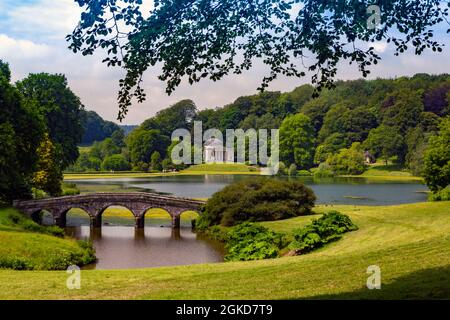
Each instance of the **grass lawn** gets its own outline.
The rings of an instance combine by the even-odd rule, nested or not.
[[[361,175],[356,177],[362,177],[372,179],[395,180],[401,180],[422,181],[424,178],[413,176],[411,173],[404,170],[397,165],[386,165],[383,163],[377,163],[370,166],[368,170]]]
[[[26,266],[31,269],[64,269],[72,263],[78,263],[87,257],[87,252],[80,246],[78,242],[70,238],[61,238],[48,234],[30,230],[38,230],[42,231],[47,229],[36,225],[27,218],[25,218],[14,209],[10,208],[0,208],[0,268],[13,264],[22,268]],[[70,263],[66,266],[69,261]]]
[[[374,299],[450,298],[450,202],[437,202],[382,207],[347,206],[319,207],[315,210],[319,213],[334,209],[349,215],[359,227],[358,231],[345,234],[343,239],[308,255],[252,262],[240,262],[134,270],[82,271],[82,289],[71,291],[66,288],[67,273],[57,271],[0,271],[0,299],[219,299],[291,299],[314,298],[353,299],[359,298]],[[262,224],[275,230],[287,233],[309,222],[313,217],[309,216],[274,222],[266,222]],[[368,275],[366,271],[369,265],[380,265],[382,273],[382,290],[368,290],[365,285]]]

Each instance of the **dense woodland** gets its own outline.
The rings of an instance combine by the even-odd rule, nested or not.
[[[122,142],[117,136],[95,144],[89,155],[83,155],[78,164],[77,170],[100,170],[105,159],[114,155],[114,159],[107,159],[103,170],[130,170],[147,171],[173,168],[168,155],[172,146],[170,136],[175,129],[182,128],[192,129],[193,120],[202,121],[204,130],[217,128],[224,132],[228,128],[280,129],[280,139],[281,173],[289,173],[316,168],[316,174],[322,176],[338,174],[361,174],[366,169],[367,155],[372,159],[393,162],[406,168],[416,175],[422,175],[424,168],[424,154],[431,136],[436,135],[442,118],[450,114],[450,75],[433,76],[425,74],[419,74],[410,78],[340,81],[335,89],[322,91],[319,97],[313,99],[314,87],[305,84],[290,92],[267,92],[251,96],[240,97],[222,108],[199,110],[192,100],[183,100],[164,110],[146,121]]]
[[[280,174],[313,174],[320,177],[344,174],[360,174],[366,170],[367,158],[395,163],[418,175],[424,175],[432,191],[442,190],[450,183],[449,155],[450,76],[419,74],[409,78],[344,81],[338,82],[335,89],[322,91],[318,98],[313,98],[314,87],[305,84],[290,92],[266,92],[251,96],[240,97],[232,103],[220,108],[201,110],[190,100],[183,100],[159,112],[136,128],[128,127],[124,129],[113,123],[105,121],[94,112],[87,112],[78,97],[69,89],[65,75],[33,74],[12,85],[9,66],[1,61],[1,81],[0,102],[3,112],[0,119],[1,141],[1,162],[0,190],[2,201],[8,201],[15,197],[30,197],[42,191],[54,196],[62,193],[62,172],[111,171],[157,171],[184,168],[172,163],[169,156],[172,149],[180,141],[171,141],[172,131],[181,128],[192,129],[193,121],[202,121],[204,130],[216,128],[223,132],[227,129],[280,129]],[[79,154],[78,144],[93,142],[92,146]]]

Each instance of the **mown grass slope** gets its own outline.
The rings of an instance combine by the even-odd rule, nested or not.
[[[360,229],[344,235],[343,239],[308,255],[270,260],[135,270],[93,271],[82,271],[82,289],[71,291],[66,288],[67,273],[63,272],[36,272],[0,271],[0,299],[162,299],[301,299],[306,298],[357,299],[374,299],[450,298],[450,211],[450,202],[424,203],[384,207],[333,206],[333,208],[349,215]],[[309,216],[274,222],[262,223],[275,230],[288,233],[292,230],[309,222],[313,217]],[[368,290],[366,286],[366,268],[371,265],[379,265],[382,271],[382,290]],[[332,207],[318,207],[318,213],[328,211]]]
[[[379,163],[369,166],[368,170],[363,173],[360,177],[363,177],[371,179],[380,179],[388,181],[391,180],[396,181],[396,180],[400,181],[404,180],[411,181],[423,181],[423,178],[414,176],[409,172],[397,165],[386,165],[383,163]]]
[[[39,226],[29,219],[23,216],[14,209],[8,208],[0,208],[0,268],[31,269],[37,270],[48,269],[64,269],[73,264],[84,264],[92,262],[95,258],[88,246],[69,238],[57,237],[51,234],[57,234],[62,235],[62,231],[54,227],[47,228]]]

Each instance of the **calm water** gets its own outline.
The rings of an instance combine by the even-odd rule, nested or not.
[[[86,266],[85,269],[119,269],[142,268],[209,263],[223,262],[223,249],[220,244],[209,240],[201,238],[192,232],[190,228],[182,228],[178,230],[173,230],[169,227],[147,227],[143,230],[137,230],[133,227],[127,226],[104,226],[100,229],[91,230],[89,226],[66,227],[66,233],[78,239],[89,240],[93,242],[98,260],[96,264]]]
[[[389,205],[410,203],[426,201],[427,197],[425,193],[428,189],[425,185],[415,182],[404,181],[390,182],[360,178],[345,178],[315,179],[311,177],[296,177],[314,190],[320,204],[344,204],[367,205]],[[148,178],[129,178],[84,180],[72,181],[84,192],[121,191],[146,191],[191,198],[207,198],[229,184],[247,177],[242,175],[223,175],[183,176],[172,176]],[[288,179],[287,177],[277,178],[275,179]]]
[[[133,218],[115,218],[105,216],[103,220],[105,224],[101,231],[90,231],[88,218],[69,214],[67,232],[79,239],[91,239],[97,252],[98,262],[86,268],[110,269],[145,268],[152,267],[222,262],[224,251],[220,244],[200,237],[193,233],[189,227],[189,221],[182,221],[183,226],[179,232],[172,231],[170,220],[146,219],[146,229],[139,231],[135,231]],[[297,178],[312,188],[318,198],[318,203],[336,204],[389,205],[426,201],[426,186],[416,182],[383,182],[358,178],[352,178],[314,179],[310,177]],[[74,181],[83,193],[94,192],[119,192],[134,191],[153,192],[191,198],[207,198],[229,184],[247,177],[242,175],[207,175],[203,176],[176,176],[145,178],[133,178],[82,180]]]

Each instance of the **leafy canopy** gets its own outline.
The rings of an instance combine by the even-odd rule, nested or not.
[[[140,103],[146,99],[141,85],[143,73],[150,67],[162,64],[162,72],[158,78],[167,83],[166,93],[172,93],[185,76],[191,84],[205,78],[216,81],[231,73],[238,74],[251,68],[256,57],[269,67],[270,71],[262,80],[260,90],[264,90],[278,75],[302,77],[308,72],[312,73],[312,82],[321,87],[332,87],[341,60],[357,64],[363,76],[368,76],[370,66],[381,60],[372,46],[368,48],[363,44],[383,40],[394,44],[397,55],[412,47],[418,55],[429,47],[434,51],[442,51],[442,45],[434,40],[433,28],[448,18],[448,8],[440,0],[418,1],[392,0],[333,1],[315,0],[188,0],[154,1],[154,7],[147,18],[143,16],[141,5],[143,0],[75,0],[83,10],[79,24],[67,38],[71,50],[90,56],[100,48],[107,50],[107,56],[104,61],[110,66],[122,66],[127,74],[120,82],[118,119],[124,119],[134,95]],[[368,28],[368,20],[373,12],[368,11],[369,5],[378,5],[381,11],[381,24],[376,28]]]
[[[430,189],[435,192],[443,189],[450,185],[450,116],[445,117],[440,124],[440,129],[439,134],[430,138],[429,146],[425,153],[424,160],[425,167],[424,172],[425,181]]]
[[[215,194],[208,200],[203,213],[198,222],[198,228],[205,227],[221,224],[226,226],[230,226],[249,221],[253,222],[260,221],[268,221],[284,219],[303,215],[310,214],[315,202],[316,198],[312,190],[307,187],[299,181],[283,181],[266,178],[253,178],[240,181],[227,186],[223,189]]]
[[[309,118],[302,113],[286,117],[280,127],[280,154],[281,160],[288,164],[296,164],[301,169],[308,169],[312,166],[314,154],[315,136],[314,128]]]

